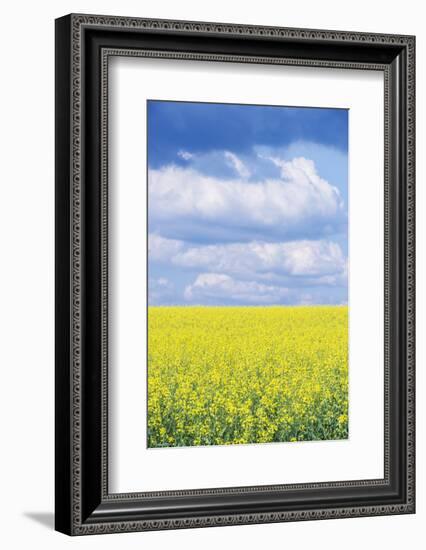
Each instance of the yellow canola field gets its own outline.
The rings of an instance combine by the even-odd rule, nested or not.
[[[150,307],[148,311],[148,447],[165,447],[344,439],[348,436],[348,306],[313,306],[229,307]]]

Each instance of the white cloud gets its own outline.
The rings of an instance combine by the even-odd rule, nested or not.
[[[157,234],[149,234],[148,239],[148,246],[149,260],[152,261],[163,262],[163,261],[167,262],[183,249],[184,245],[182,241],[170,239],[165,238]]]
[[[176,291],[187,301],[194,303],[245,303],[249,304],[296,303],[304,304],[315,303],[330,303],[339,298],[347,287],[348,261],[337,243],[326,240],[310,241],[306,240],[277,243],[257,242],[194,246],[179,240],[169,239],[154,234],[149,236],[149,261],[162,264],[163,272],[172,276],[177,268],[182,268],[195,279],[183,290],[174,289],[165,276],[150,282],[150,304],[171,303],[179,301]],[[337,294],[330,293],[338,290]]]
[[[151,227],[169,237],[175,234],[178,227],[179,238],[192,240],[197,236],[201,241],[204,235],[211,239],[219,235],[229,235],[235,240],[235,232],[240,233],[238,240],[258,238],[265,238],[265,233],[269,232],[282,238],[290,238],[295,236],[320,235],[342,221],[344,214],[342,199],[337,188],[331,185],[317,174],[314,163],[302,157],[287,161],[272,157],[270,161],[280,166],[281,178],[271,178],[255,182],[248,182],[243,179],[223,179],[204,175],[194,169],[171,165],[158,169],[150,169],[148,177],[149,189],[149,214]]]
[[[176,154],[187,162],[184,166],[170,165],[148,171],[149,196],[149,261],[158,264],[152,272],[161,277],[150,283],[150,303],[195,303],[216,304],[333,303],[346,300],[347,282],[347,259],[333,235],[344,232],[348,214],[339,190],[319,175],[309,149],[294,151],[293,158],[284,150],[257,147],[248,155],[237,155],[230,151],[220,150],[194,154],[182,149]],[[327,171],[332,182],[346,184],[344,169]],[[325,166],[334,166],[332,153]],[[315,157],[323,167],[322,154]],[[176,283],[173,288],[169,279]]]
[[[338,277],[347,277],[347,261],[338,243],[326,240],[313,241],[305,240],[277,243],[255,242],[191,246],[180,240],[168,239],[156,234],[150,234],[148,239],[149,255],[150,261],[172,264],[187,268],[205,270],[216,270],[224,273],[251,276],[258,274],[264,274],[266,278],[274,279],[274,274],[301,277],[317,277],[320,284],[331,285],[336,284]]]
[[[193,158],[194,156],[193,154],[187,151],[181,150],[179,150],[177,154],[178,156],[179,157],[187,161]]]
[[[230,166],[232,167],[239,176],[243,178],[247,178],[250,176],[250,172],[248,169],[238,156],[231,152],[225,150],[224,154],[225,158]]]
[[[322,277],[325,284],[330,284],[335,274],[345,274],[347,267],[346,260],[340,247],[336,242],[322,240],[316,241],[301,240],[281,243],[268,243],[255,241],[247,243],[238,243],[189,247],[181,247],[174,256],[169,258],[172,263],[185,267],[197,269],[210,270],[214,269],[226,273],[243,275],[259,273],[272,273],[291,276],[299,276]]]
[[[198,275],[193,284],[187,286],[184,292],[184,296],[187,301],[204,303],[209,301],[228,301],[240,303],[259,304],[271,304],[283,301],[289,296],[289,290],[286,288],[262,284],[254,281],[242,281],[236,280],[228,275],[220,273],[203,273]]]

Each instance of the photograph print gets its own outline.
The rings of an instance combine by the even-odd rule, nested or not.
[[[348,109],[252,105],[149,100],[147,104],[148,283],[147,448],[276,443],[347,439],[349,434],[348,390]]]

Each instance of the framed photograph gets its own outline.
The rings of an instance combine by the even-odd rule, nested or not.
[[[73,535],[415,513],[414,409],[414,300],[415,38],[408,36],[71,14],[56,21],[56,530]]]

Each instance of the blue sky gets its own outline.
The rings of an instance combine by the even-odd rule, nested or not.
[[[348,205],[348,110],[334,109],[198,103],[149,100],[148,105],[148,260],[149,304],[154,305],[176,304],[195,305],[347,304]]]

